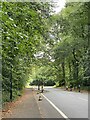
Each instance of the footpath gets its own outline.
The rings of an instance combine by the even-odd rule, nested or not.
[[[15,102],[12,103],[11,107],[8,107],[10,108],[6,111],[3,110],[2,114],[2,118],[41,118],[40,110],[39,110],[37,102],[35,99],[35,95],[37,94],[35,90],[34,92],[33,89],[28,88],[26,89],[25,90],[24,95]]]

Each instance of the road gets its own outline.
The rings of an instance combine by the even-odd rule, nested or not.
[[[59,88],[45,87],[45,89],[44,87],[45,91],[42,95],[42,101],[40,102],[36,101],[38,102],[39,110],[41,111],[42,117],[43,118],[88,118],[88,93],[81,93],[69,91],[66,91],[62,90]]]
[[[45,89],[43,95],[42,93],[38,94],[37,93],[37,89],[36,87],[33,89],[29,89],[31,88],[26,89],[22,97],[19,98],[14,104],[14,101],[10,109],[5,113],[3,113],[3,118],[69,118],[71,120],[70,118],[88,118],[88,94],[86,93],[82,93],[66,91],[62,90],[58,88],[47,87],[43,88]],[[40,95],[42,99],[39,102],[39,97]],[[64,120],[66,119],[61,119]]]

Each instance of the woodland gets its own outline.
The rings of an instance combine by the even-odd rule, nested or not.
[[[1,26],[2,42],[0,49],[2,56],[2,74],[1,72],[2,80],[2,97],[3,103],[6,102],[11,101],[22,95],[22,92],[28,82],[32,85],[41,85],[41,84],[49,86],[54,85],[57,87],[64,87],[72,85],[73,88],[77,88],[79,84],[84,89],[90,88],[90,30],[89,32],[90,23],[88,18],[89,14],[89,2],[72,2],[66,3],[65,7],[59,13],[55,14],[53,10],[54,3],[50,3],[46,2],[47,3],[40,2],[42,3],[34,2],[1,2],[1,8],[0,12],[1,16]]]

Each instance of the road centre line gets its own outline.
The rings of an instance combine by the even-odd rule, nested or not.
[[[68,119],[68,117],[58,108],[45,96],[42,94],[43,97],[55,108],[60,114],[61,115],[65,118],[66,118],[69,120],[71,119]]]

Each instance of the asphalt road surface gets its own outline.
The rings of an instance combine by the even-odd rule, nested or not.
[[[23,95],[17,102],[13,103],[13,105],[9,110],[9,111],[4,114],[3,113],[3,118],[68,118],[71,120],[71,118],[81,118],[81,119],[84,118],[88,118],[88,95],[87,93],[83,93],[73,92],[62,90],[58,88],[46,87],[45,86],[43,95],[42,93],[37,94],[37,88],[35,87],[36,90],[32,89],[26,89]],[[66,119],[60,119],[63,120],[65,120]],[[40,102],[39,100],[40,97]]]
[[[88,93],[80,93],[71,91],[67,91],[59,89],[59,88],[46,87],[44,88],[45,90],[43,94],[41,94],[42,98],[42,100],[41,101],[37,101],[39,109],[41,113],[43,119],[44,118],[88,118]],[[37,97],[38,97],[41,95],[39,94]],[[35,99],[37,100],[37,98]]]

